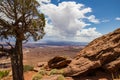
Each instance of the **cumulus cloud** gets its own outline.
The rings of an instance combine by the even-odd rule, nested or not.
[[[120,17],[116,17],[115,20],[120,20]]]
[[[100,23],[98,19],[96,19],[94,15],[92,15],[88,17],[88,20],[93,23],[97,23],[95,24]]]
[[[96,31],[96,28],[90,28],[86,29],[83,29],[79,31],[78,30],[76,35],[78,35],[74,38],[77,40],[80,40],[81,38],[81,41],[86,41],[84,42],[90,41],[96,38],[97,37],[101,36],[102,34]]]
[[[96,28],[90,28],[86,29],[83,29],[79,31],[78,30],[76,35],[79,37],[79,36],[82,37],[94,37],[92,38],[97,37],[102,34],[97,32],[96,33]]]
[[[87,41],[87,42],[101,35],[102,34],[98,32],[97,33],[96,28],[90,28],[86,29],[85,30],[86,26],[92,25],[89,23],[99,23],[99,20],[93,15],[86,16],[86,14],[92,12],[92,9],[90,7],[86,7],[82,4],[71,1],[67,1],[69,2],[64,2],[60,3],[57,5],[53,4],[49,2],[47,3],[49,4],[42,4],[41,9],[42,12],[47,16],[46,19],[47,22],[45,30],[46,32],[46,37],[53,38],[55,40],[73,41]],[[87,22],[85,21],[86,19],[87,21]]]

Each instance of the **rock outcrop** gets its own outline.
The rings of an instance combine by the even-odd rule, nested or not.
[[[120,28],[116,30],[115,31],[108,34],[104,35],[103,36],[96,39],[91,42],[82,50],[80,52],[72,61],[64,70],[65,70],[65,75],[68,76],[73,76],[80,75],[85,73],[89,73],[88,72],[97,68],[101,68],[108,71],[113,73],[114,72],[115,72],[120,69]]]
[[[48,64],[49,68],[57,68],[58,69],[63,68],[67,66],[68,66],[68,64],[72,61],[65,58],[66,57],[57,56],[48,61]]]

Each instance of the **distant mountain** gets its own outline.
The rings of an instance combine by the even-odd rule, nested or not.
[[[58,41],[60,42],[54,41],[48,41],[44,42],[35,43],[31,42],[33,43],[30,42],[22,45],[25,47],[31,48],[38,47],[52,46],[84,46],[88,44],[87,42],[76,42],[68,41],[70,42],[66,41]],[[9,46],[7,44],[0,42],[0,44],[4,45],[5,47]],[[13,42],[12,45],[14,45]]]
[[[24,44],[24,47],[31,47],[29,48],[34,47],[47,46],[84,46],[88,44],[87,42],[72,42],[68,41],[70,42],[66,41],[62,41],[58,42],[54,41],[48,41],[46,42],[45,42],[41,43],[43,42],[37,43],[30,43]]]
[[[45,43],[40,43],[40,45],[45,45],[58,46],[83,46],[89,44],[86,42],[74,42],[68,41],[70,42],[66,41],[62,41],[58,42],[52,41],[48,41]]]

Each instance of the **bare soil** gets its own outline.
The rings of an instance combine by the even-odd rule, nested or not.
[[[35,65],[39,62],[46,62],[52,58],[56,56],[63,56],[69,58],[74,58],[75,57],[78,52],[79,54],[79,51],[84,47],[82,46],[49,46],[47,47],[30,48],[25,48],[24,51],[24,64]]]

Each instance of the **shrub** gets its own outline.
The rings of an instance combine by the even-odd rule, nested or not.
[[[0,79],[4,77],[8,76],[9,72],[8,70],[4,71],[0,71]]]
[[[58,76],[57,80],[65,80],[65,77],[63,75],[59,75],[61,76]]]
[[[36,74],[32,79],[33,80],[42,80],[40,79],[44,76],[40,74]]]
[[[61,70],[56,69],[52,69],[50,72],[50,75],[59,74],[63,74],[64,72],[61,68]]]
[[[24,72],[31,71],[33,70],[33,67],[29,65],[24,65]]]
[[[40,70],[38,73],[42,75],[47,75],[47,71],[43,70]]]
[[[53,69],[50,71],[50,75],[53,75],[57,73],[57,69]]]

